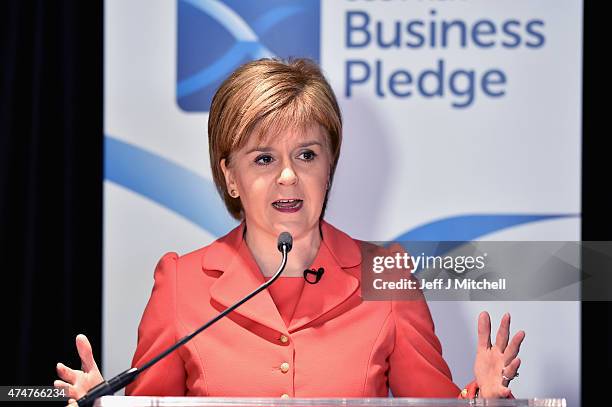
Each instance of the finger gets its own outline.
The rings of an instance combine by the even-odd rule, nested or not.
[[[502,352],[504,352],[508,344],[509,339],[510,317],[510,313],[505,313],[501,319],[500,326],[497,332],[495,344],[498,349]]]
[[[91,345],[88,339],[85,335],[79,334],[76,338],[76,344],[78,353],[82,364],[82,368],[84,372],[88,372],[94,369],[98,369],[96,363],[94,359]]]
[[[510,382],[516,375],[520,366],[521,362],[520,358],[515,358],[512,362],[503,369],[503,375],[509,378],[511,380],[507,380],[502,378],[502,385],[506,387],[508,387],[510,383]]]
[[[520,350],[520,347],[525,337],[525,331],[518,331],[513,337],[508,346],[504,352],[505,362],[507,364],[511,362],[512,360],[516,358]]]
[[[76,391],[76,389],[69,383],[59,380],[55,380],[54,383],[54,387],[60,389],[64,390],[64,393],[65,397],[75,397],[77,396]]]
[[[491,339],[490,335],[491,331],[491,325],[490,318],[489,314],[485,311],[484,311],[479,314],[478,323],[478,347],[487,349],[491,348]]]
[[[61,389],[65,392],[62,396],[70,398],[79,398],[79,395],[75,386],[69,383],[59,380],[55,380],[54,383],[54,387]]]
[[[70,384],[61,380],[57,379],[56,379],[53,384],[54,387],[61,390],[64,390],[67,395],[69,391]]]
[[[70,384],[72,384],[76,381],[76,377],[77,373],[72,369],[66,366],[59,362],[56,366],[57,374],[58,372],[59,377]]]
[[[502,387],[499,392],[499,398],[507,398],[509,397],[511,392],[509,388],[505,387]]]
[[[68,401],[68,406],[71,407],[78,407],[77,400],[73,398],[70,398]]]

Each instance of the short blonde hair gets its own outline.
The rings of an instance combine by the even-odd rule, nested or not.
[[[223,158],[229,166],[232,153],[247,144],[248,138],[253,135],[262,140],[266,137],[288,128],[305,129],[314,123],[318,123],[326,130],[331,161],[329,185],[322,209],[321,218],[324,214],[333,177],[339,156],[342,138],[342,121],[340,109],[332,89],[319,68],[312,60],[299,58],[285,61],[276,59],[262,59],[244,64],[231,74],[220,86],[213,98],[209,114],[208,131],[210,162],[215,185],[231,215],[239,220],[244,217],[243,208],[239,198],[234,198],[229,195],[220,163]]]

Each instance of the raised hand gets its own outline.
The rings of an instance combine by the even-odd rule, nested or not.
[[[87,391],[104,380],[93,357],[92,346],[85,335],[79,334],[76,338],[76,345],[79,356],[81,360],[81,370],[74,370],[59,362],[56,367],[58,375],[62,380],[54,380],[54,387],[64,389],[70,398],[69,404],[76,404],[76,401],[87,393]]]
[[[510,314],[504,314],[497,332],[495,344],[491,344],[491,323],[489,313],[481,312],[478,319],[478,339],[477,352],[474,367],[475,377],[479,387],[480,397],[487,398],[504,398],[510,396],[509,383],[517,374],[521,361],[517,356],[526,333],[522,330],[515,334],[509,344],[510,322]]]

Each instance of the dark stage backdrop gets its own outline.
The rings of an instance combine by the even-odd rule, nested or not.
[[[602,3],[591,0],[584,0],[583,73],[583,101],[582,208],[582,240],[612,240],[612,196],[610,185],[612,185],[612,160],[609,122],[611,115],[609,107],[610,87],[609,83],[610,69],[603,61],[607,52],[609,37],[604,29],[609,25],[606,21]],[[582,407],[609,404],[610,379],[608,374],[612,369],[612,302],[584,302],[582,306]],[[551,381],[556,375],[562,372],[551,372]]]
[[[103,1],[0,0],[0,263],[2,267],[2,330],[4,341],[1,384],[51,384],[55,377],[55,365],[58,360],[79,367],[73,339],[77,333],[86,333],[93,343],[96,360],[100,360],[101,339],[102,201],[103,23]],[[603,3],[585,0],[584,44],[582,240],[612,240],[612,226],[609,213],[612,207],[609,129],[608,69],[598,56],[607,50]],[[582,308],[583,407],[608,398],[609,374],[612,367],[612,306],[608,303],[584,303]],[[564,373],[551,371],[550,380]]]
[[[86,333],[92,340],[95,355],[99,358],[101,346],[102,145],[103,7],[101,0],[73,1],[40,0],[36,1],[2,0],[0,4],[1,51],[0,56],[0,261],[2,277],[2,316],[0,330],[4,339],[0,385],[52,385],[57,361],[63,361],[74,367],[81,367],[73,340],[77,333]]]

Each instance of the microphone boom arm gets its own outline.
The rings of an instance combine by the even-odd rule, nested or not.
[[[107,395],[111,395],[125,387],[132,382],[143,372],[160,361],[181,346],[188,342],[200,333],[253,297],[276,281],[286,267],[288,254],[292,247],[292,243],[290,239],[288,243],[279,241],[278,247],[282,254],[282,258],[280,266],[271,279],[261,285],[256,289],[245,297],[232,305],[207,322],[195,331],[181,339],[160,354],[147,362],[140,367],[135,367],[128,369],[107,381],[103,381],[91,389],[81,398],[77,402],[78,406],[83,407],[91,406],[97,398]]]

